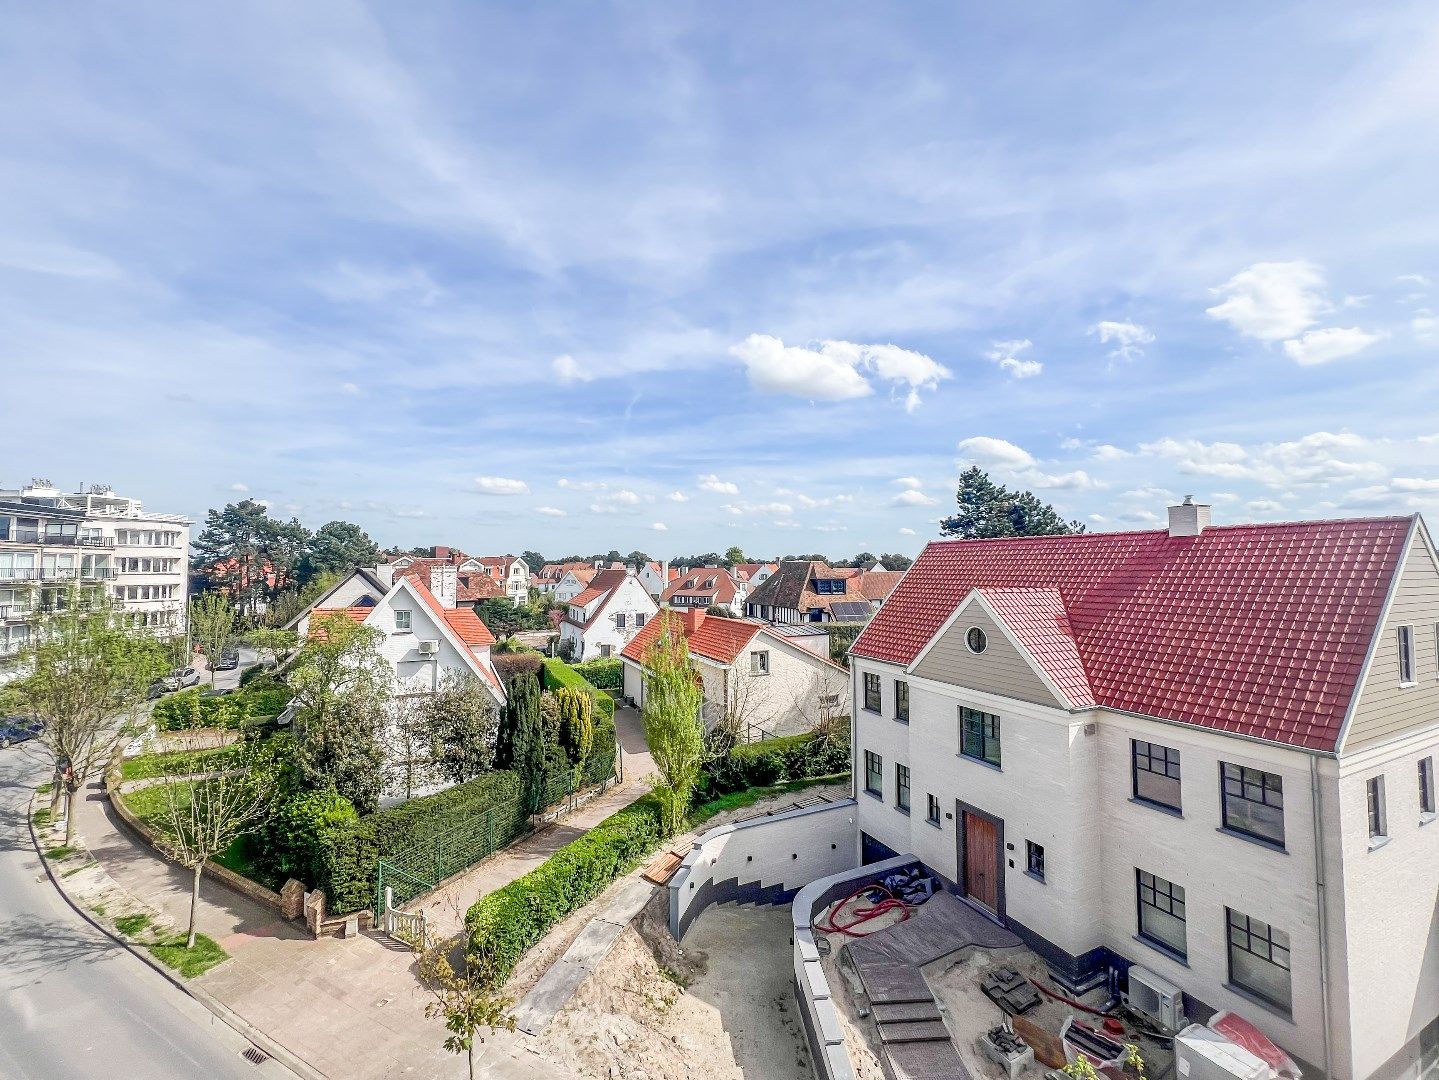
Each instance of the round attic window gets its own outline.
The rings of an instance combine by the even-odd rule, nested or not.
[[[981,628],[976,626],[968,629],[965,640],[969,650],[977,654],[984,652],[987,646],[987,636]]]

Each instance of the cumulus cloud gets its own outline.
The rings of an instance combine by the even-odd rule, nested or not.
[[[720,509],[733,516],[762,516],[771,515],[782,518],[789,518],[794,512],[793,506],[787,503],[779,502],[755,503],[741,501],[722,505]]]
[[[479,476],[474,479],[474,484],[477,491],[484,494],[500,496],[514,496],[528,494],[530,489],[524,481],[516,479],[493,476]]]
[[[649,527],[652,531],[663,532],[668,531],[668,526],[662,522],[654,522]]]
[[[1095,446],[1091,455],[1093,460],[1099,462],[1110,462],[1123,460],[1133,456],[1130,452],[1109,444],[1101,444]]]
[[[1385,471],[1373,458],[1373,448],[1369,440],[1351,433],[1316,432],[1296,440],[1247,446],[1229,442],[1205,443],[1199,440],[1179,440],[1168,438],[1141,445],[1139,450],[1173,462],[1181,473],[1251,481],[1271,488],[1284,489],[1294,486],[1312,486],[1379,476]]]
[[[814,531],[825,533],[835,533],[848,531],[846,526],[835,523],[827,523],[814,526]]]
[[[560,478],[557,482],[557,486],[565,489],[591,492],[606,490],[609,485],[601,481],[574,481],[567,478]]]
[[[1021,447],[1002,439],[988,436],[975,436],[961,441],[957,448],[965,455],[966,459],[976,464],[1013,469],[1028,468],[1037,465],[1036,459]]]
[[[698,485],[701,490],[733,496],[739,494],[739,489],[737,485],[731,482],[721,480],[716,474],[708,474],[698,477]]]
[[[916,507],[937,505],[937,500],[921,491],[914,489],[907,489],[895,495],[890,501],[890,505],[894,507]]]
[[[986,359],[996,364],[1013,378],[1022,379],[1038,376],[1043,370],[1043,363],[1031,358],[1025,358],[1020,355],[1030,350],[1033,344],[1027,339],[1006,341],[995,341],[985,355]]]
[[[911,411],[921,403],[920,392],[934,391],[940,381],[952,377],[950,370],[924,354],[887,344],[864,344],[829,340],[820,342],[817,347],[788,346],[772,335],[752,334],[729,351],[745,365],[751,387],[764,392],[788,394],[811,400],[838,401],[868,396],[874,392],[871,377],[905,393],[905,408]]]
[[[562,383],[589,382],[595,378],[595,374],[583,368],[570,354],[563,354],[555,357],[552,361],[552,369]]]
[[[231,484],[229,488],[230,491],[238,493],[248,493],[250,490],[249,486],[243,483],[236,482]]]
[[[676,490],[670,492],[666,497],[667,500],[678,503],[683,503],[689,501],[689,496],[682,491]]]
[[[1209,316],[1228,323],[1241,334],[1265,341],[1277,341],[1296,336],[1315,322],[1323,304],[1322,294],[1323,278],[1318,267],[1306,261],[1255,263],[1212,291],[1221,298],[1221,302],[1205,310]]]
[[[590,503],[590,510],[595,513],[614,513],[633,508],[637,506],[643,501],[642,497],[633,491],[626,489],[620,489],[607,493],[600,499]]]
[[[341,391],[346,394],[352,396],[359,396],[361,393],[361,388],[355,382],[343,382],[340,387]]]
[[[567,513],[562,509],[549,506],[541,506],[536,508],[536,513],[545,516],[557,518],[566,517]]]
[[[912,536],[916,535],[916,531],[914,529],[907,527],[903,527],[898,530],[899,535]]]
[[[1307,366],[1319,365],[1356,354],[1380,339],[1380,335],[1368,332],[1356,327],[1346,328],[1338,327],[1305,331],[1299,338],[1285,341],[1283,347],[1287,356],[1299,364]]]
[[[897,486],[909,489],[918,489],[922,487],[922,482],[917,478],[912,476],[898,477],[891,482]]]
[[[1102,344],[1112,344],[1116,347],[1107,355],[1113,360],[1132,361],[1144,356],[1143,347],[1155,341],[1155,335],[1143,326],[1130,321],[1114,321],[1104,320],[1089,329],[1091,334],[1097,334]]]

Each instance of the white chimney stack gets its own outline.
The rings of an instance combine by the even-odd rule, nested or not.
[[[1194,503],[1192,495],[1186,495],[1181,505],[1168,507],[1168,532],[1171,537],[1182,537],[1197,536],[1211,524],[1211,505]]]
[[[457,604],[457,567],[453,564],[433,565],[430,572],[430,591],[445,609],[454,609]]]

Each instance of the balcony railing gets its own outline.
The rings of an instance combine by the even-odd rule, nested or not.
[[[113,580],[115,573],[114,567],[50,567],[0,567],[0,581],[59,581],[82,580]]]
[[[116,546],[115,538],[101,536],[97,537],[47,534],[42,531],[23,529],[16,529],[0,535],[0,543],[9,543],[29,545],[97,548],[112,548]]]
[[[30,613],[30,608],[24,604],[8,603],[10,604],[0,604],[0,621],[15,620],[26,618]]]

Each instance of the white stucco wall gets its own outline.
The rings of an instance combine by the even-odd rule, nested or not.
[[[847,715],[849,711],[849,677],[845,671],[785,642],[760,633],[728,668],[696,657],[705,683],[707,716],[724,714],[726,693],[730,694],[730,707],[745,722],[773,734],[795,734],[812,728],[820,719],[819,695],[824,694],[838,695],[839,704],[833,711],[835,715]],[[755,652],[769,652],[769,675],[753,675],[751,656]]]
[[[635,624],[635,616],[642,613],[647,621],[658,612],[658,605],[635,576],[629,575],[619,584],[597,615],[592,615],[582,628],[573,627],[568,623],[561,623],[561,641],[566,640],[567,630],[570,640],[578,640],[583,646],[576,656],[577,661],[599,658],[602,653],[602,646],[610,645],[612,655],[616,655],[632,639],[639,629]],[[616,624],[616,615],[625,615],[625,628],[620,630]],[[594,611],[601,603],[597,600],[589,609]]]

